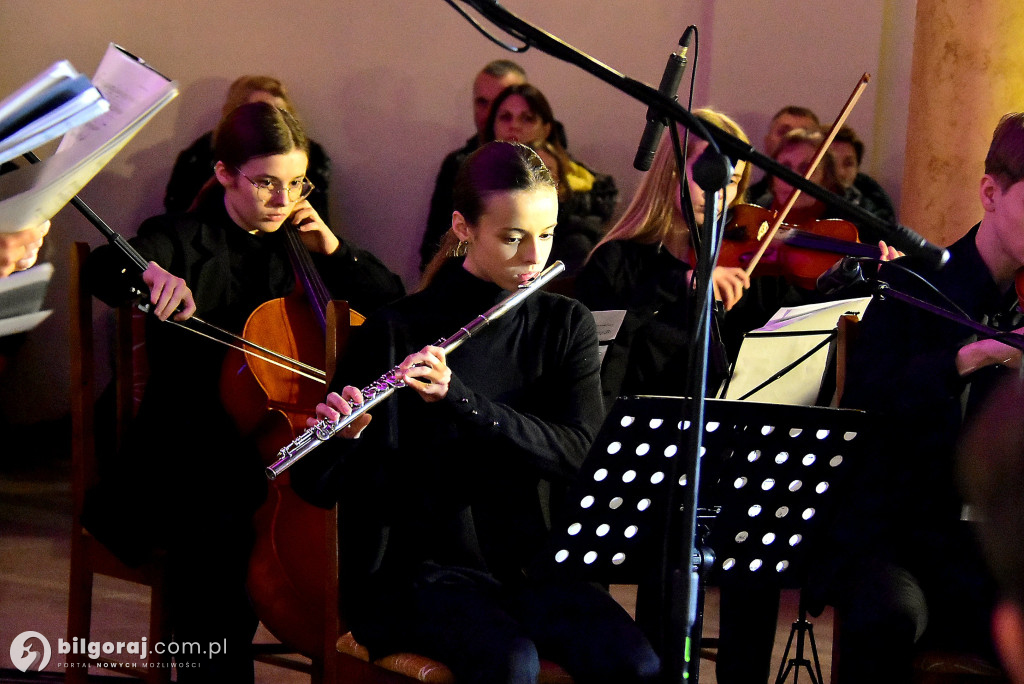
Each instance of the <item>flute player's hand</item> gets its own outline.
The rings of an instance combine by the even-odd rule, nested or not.
[[[307,418],[307,427],[313,427],[321,420],[326,419],[333,423],[339,422],[342,416],[350,415],[353,411],[353,403],[357,407],[364,402],[360,390],[353,386],[345,386],[340,396],[337,392],[330,392],[323,403],[319,403],[316,408],[316,417]],[[347,439],[358,438],[363,429],[367,426],[372,419],[371,415],[364,412],[338,434]]]

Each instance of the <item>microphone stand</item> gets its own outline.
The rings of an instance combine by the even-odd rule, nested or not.
[[[703,122],[681,106],[679,102],[647,84],[624,75],[545,31],[521,19],[503,7],[495,0],[461,0],[514,37],[559,59],[577,66],[658,112],[668,120],[677,122],[707,141],[709,145],[733,159],[744,160],[832,207],[839,209],[855,223],[876,230],[887,243],[894,246],[905,254],[917,257],[933,268],[940,268],[950,257],[946,250],[931,243],[907,227],[886,221],[803,177],[756,150],[752,146],[711,123]],[[450,4],[454,5],[454,0],[444,0]]]
[[[671,460],[672,475],[668,480],[668,522],[659,560],[662,595],[669,594],[659,629],[652,640],[663,660],[662,679],[669,684],[682,684],[691,678],[689,656],[691,652],[699,655],[699,634],[690,634],[695,622],[700,579],[693,560],[701,555],[695,544],[706,378],[711,310],[710,283],[719,241],[711,239],[717,212],[717,190],[725,187],[731,172],[724,173],[716,183],[713,167],[708,173],[707,186],[694,176],[705,192],[704,239],[700,240],[702,254],[698,254],[696,298],[703,306],[692,346],[688,410],[687,500],[679,503],[676,484],[679,480],[680,459]],[[902,226],[888,223],[817,185],[759,153],[751,146],[714,125],[699,120],[672,98],[646,84],[623,75],[543,30],[524,21],[504,8],[495,0],[462,0],[490,21],[526,44],[579,67],[644,104],[670,122],[677,122],[708,142],[708,166],[729,170],[723,152],[731,159],[745,160],[831,206],[840,208],[855,220],[876,229],[887,242],[937,268],[949,260],[948,252],[927,242],[923,237]],[[673,546],[672,541],[680,531],[682,546]],[[468,17],[452,0],[445,0],[457,11]],[[677,522],[680,509],[686,518],[686,522]],[[689,648],[695,640],[698,648]]]
[[[948,310],[893,288],[883,280],[874,280],[874,295],[878,297],[880,301],[888,297],[907,304],[926,312],[942,317],[977,333],[984,338],[991,338],[1017,349],[1024,351],[1024,335],[1015,332],[1001,331],[977,322],[966,316]]]

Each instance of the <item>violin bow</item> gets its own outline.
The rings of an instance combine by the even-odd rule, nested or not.
[[[221,328],[196,316],[192,316],[189,320],[193,325],[169,319],[166,322],[228,347],[256,357],[264,361],[326,385],[326,372],[307,364],[274,351]],[[110,244],[121,252],[138,270],[140,274],[147,268],[149,262],[130,245],[120,234],[115,231],[76,194],[69,201],[85,218],[105,236]],[[31,151],[22,156],[32,164],[37,164],[41,162],[40,158]],[[140,301],[136,305],[142,312],[149,313],[149,302]],[[223,337],[219,337],[196,328],[194,324],[202,325]],[[143,298],[148,294],[133,287],[133,293]],[[227,340],[235,340],[238,344],[234,344]]]
[[[864,73],[858,82],[845,105],[821,144],[804,175],[805,179],[809,180],[827,151],[854,106],[861,96],[871,77],[868,73]],[[799,188],[794,188],[789,200],[779,212],[768,231],[764,234],[764,238],[745,270],[748,278],[756,266],[795,203],[802,193]]]

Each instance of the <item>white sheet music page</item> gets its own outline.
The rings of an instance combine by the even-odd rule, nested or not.
[[[724,398],[799,405],[814,405],[820,391],[829,356],[830,344],[825,344],[805,358],[816,346],[827,341],[837,328],[842,315],[851,314],[862,317],[872,297],[863,297],[780,309],[768,323],[744,336],[730,381]],[[751,392],[799,360],[798,365],[777,379],[773,380],[755,393]]]
[[[71,129],[107,111],[108,105],[99,92],[86,77],[78,73],[68,61],[62,60],[52,65],[0,102],[0,162],[8,161],[62,135]]]
[[[39,163],[0,177],[0,208],[0,232],[12,232],[41,223],[54,215],[125,146],[144,125],[178,93],[177,84],[155,71],[141,60],[111,43],[92,80],[110,104],[110,111],[65,135],[55,155]]]
[[[625,310],[606,310],[604,311],[593,311],[592,314],[596,322],[599,344],[599,360],[603,362],[604,357],[610,344],[616,337],[624,319],[626,312]]]

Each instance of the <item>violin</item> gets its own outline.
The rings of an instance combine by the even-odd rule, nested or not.
[[[815,221],[813,228],[805,225],[780,244],[797,247],[791,241],[804,242],[804,248],[811,252],[789,253],[790,262],[776,260],[783,274],[788,276],[797,284],[808,289],[814,289],[817,277],[834,264],[837,259],[826,256],[811,255],[812,252],[829,252],[827,245],[831,245],[832,254],[855,255],[856,251],[852,246],[859,243],[856,227],[845,221],[840,221],[844,226],[829,222]],[[748,245],[752,241],[755,248],[743,266],[748,277],[770,248],[777,245],[775,238],[801,194],[801,189],[795,188],[785,204],[778,213],[756,207],[735,212],[730,224],[743,229],[736,231],[741,237],[737,242]],[[852,108],[860,97],[870,78],[869,74],[864,73],[847,102],[810,162],[804,174],[806,181],[811,178]],[[730,265],[720,255],[718,265]],[[739,260],[746,253],[742,251],[735,265],[740,266]],[[728,235],[728,227],[723,241],[723,248]],[[876,249],[873,256],[878,256],[881,251]],[[743,217],[737,224],[737,216]],[[756,230],[749,230],[755,224]],[[840,249],[841,242],[846,244]],[[810,235],[818,236],[812,239]]]
[[[283,226],[298,285],[290,295],[261,304],[248,318],[242,336],[266,348],[325,369],[322,376],[315,372],[300,374],[248,351],[230,350],[221,370],[221,401],[242,433],[255,442],[266,464],[272,463],[281,444],[287,444],[305,429],[310,407],[321,401],[349,325],[359,325],[364,318],[341,302],[333,302],[296,230],[291,224]],[[270,482],[267,499],[254,516],[256,540],[249,562],[247,585],[255,613],[276,638],[312,658],[322,651],[324,605],[329,600],[323,580],[323,569],[328,559],[326,513],[298,497],[286,476]]]
[[[860,243],[856,226],[848,221],[837,219],[822,219],[801,225],[781,224],[756,267],[761,275],[780,275],[796,285],[808,289],[814,289],[818,277],[831,267],[843,256],[852,256],[878,258],[882,255],[877,246]],[[732,215],[724,232],[717,265],[747,269],[768,237],[769,226],[778,218],[772,210],[749,204],[738,204],[731,208]]]

